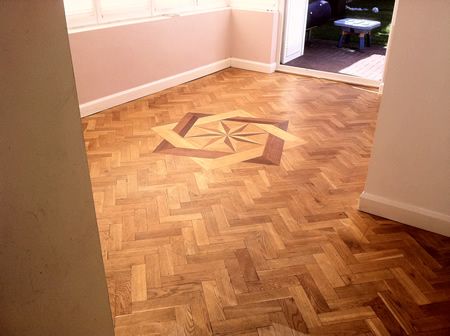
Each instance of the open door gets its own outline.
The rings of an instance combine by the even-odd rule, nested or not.
[[[305,38],[307,16],[308,4],[308,0],[285,0],[284,27],[284,31],[281,62],[284,64],[298,57],[302,56],[304,52]]]

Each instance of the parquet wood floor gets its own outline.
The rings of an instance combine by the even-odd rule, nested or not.
[[[253,335],[450,335],[450,239],[356,211],[358,198],[364,187],[379,101],[378,94],[347,85],[278,73],[269,75],[234,69],[229,69],[83,119],[84,132],[111,304],[117,335]],[[220,114],[242,109],[254,117],[289,121],[287,132],[302,140],[300,145],[284,149],[278,164],[266,164],[259,162],[230,162],[217,168],[203,167],[188,156],[154,151],[163,140],[152,128],[177,123],[188,113]]]

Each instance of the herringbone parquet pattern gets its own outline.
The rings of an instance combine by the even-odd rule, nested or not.
[[[305,335],[448,335],[450,331],[450,241],[446,238],[356,211],[359,194],[363,189],[371,147],[379,98],[375,93],[346,85],[278,73],[270,75],[230,69],[83,119],[84,130],[111,303],[117,335]],[[288,131],[303,140],[304,144],[284,150],[279,166],[242,162],[214,169],[204,169],[188,157],[153,152],[162,140],[151,128],[177,122],[188,113],[218,114],[241,109],[256,117],[289,120]]]

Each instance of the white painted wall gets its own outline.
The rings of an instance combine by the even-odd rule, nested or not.
[[[366,188],[361,198],[360,209],[375,214],[429,230],[450,236],[450,37],[450,1],[446,0],[425,1],[421,0],[398,0],[396,20],[391,38],[386,70],[384,91],[381,103],[374,146]]]

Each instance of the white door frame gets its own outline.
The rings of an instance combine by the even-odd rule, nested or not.
[[[286,63],[292,60],[304,55],[305,39],[306,35],[303,33],[306,29],[306,19],[308,15],[308,0],[285,0],[284,3],[286,9],[283,13],[287,12],[287,8],[289,8],[289,13],[291,18],[285,15],[284,20],[282,40],[282,45],[281,62]],[[303,22],[302,26],[294,23],[294,27],[292,24],[292,15],[295,10],[299,10],[297,14],[302,18]],[[294,42],[286,37],[291,37],[293,34],[295,38],[296,38]],[[291,31],[296,29],[300,29],[300,34]],[[292,6],[296,6],[301,5],[301,7],[293,9]],[[294,46],[294,53],[291,48]],[[288,36],[288,32],[290,32]]]
[[[362,78],[344,74],[323,71],[297,67],[285,65],[281,64],[281,56],[283,44],[284,36],[284,27],[285,7],[285,0],[279,0],[279,13],[278,36],[279,36],[277,46],[276,63],[277,65],[276,70],[282,72],[301,75],[325,79],[359,85],[378,88],[382,87],[382,82],[380,81]],[[388,47],[389,50],[389,44]]]

